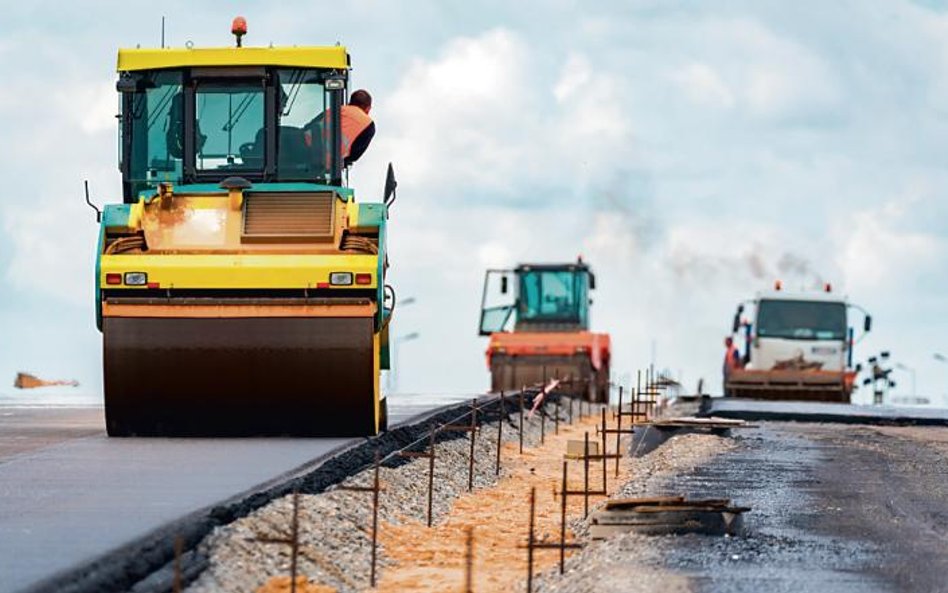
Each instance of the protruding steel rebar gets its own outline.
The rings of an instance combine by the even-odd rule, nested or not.
[[[545,444],[545,427],[546,415],[545,411],[546,407],[546,402],[545,393],[541,392],[543,398],[540,403],[539,412],[541,420],[541,437],[540,442],[541,446]]]
[[[608,457],[607,444],[607,436],[606,432],[607,428],[606,410],[604,406],[601,410],[601,427],[602,431],[601,442],[602,472],[603,485],[602,490],[604,493],[608,493],[607,482],[607,461]],[[618,455],[616,458],[618,464]]]
[[[566,462],[564,462],[564,481],[562,490],[561,511],[561,531],[559,541],[555,542],[543,541],[537,541],[535,535],[535,520],[536,488],[531,488],[530,502],[529,529],[527,545],[527,567],[528,571],[527,580],[527,592],[532,593],[533,587],[533,575],[534,553],[536,549],[555,549],[560,551],[560,569],[562,574],[565,570],[565,550],[581,548],[582,544],[574,543],[567,544],[565,540],[566,518],[566,499],[568,495],[576,493],[569,492],[566,486]],[[554,495],[557,493],[554,487]]]
[[[298,565],[299,539],[299,492],[294,490],[293,497],[293,512],[291,530],[291,593],[295,593],[296,589],[296,581]]]
[[[534,550],[535,505],[536,488],[532,486],[530,496],[529,527],[528,542],[527,581],[527,593],[532,593],[533,589],[533,572]]]
[[[473,490],[474,469],[475,447],[475,442],[477,430],[477,423],[478,409],[476,397],[472,402],[471,417],[470,440],[468,482],[468,490],[469,492]]]
[[[174,542],[174,562],[173,593],[181,593],[182,587],[182,572],[181,559],[183,551],[183,546],[184,542],[182,536],[176,536]]]
[[[433,485],[434,477],[435,455],[435,431],[433,427],[430,433],[429,456],[428,494],[427,519],[427,526],[430,528],[433,522]]]
[[[501,465],[502,430],[504,424],[507,420],[507,415],[505,405],[504,393],[501,390],[500,407],[500,417],[498,421],[498,427],[496,451],[495,476],[499,476]]]
[[[587,430],[584,434],[584,455],[583,459],[584,465],[584,517],[588,517],[589,503],[589,461],[590,457],[589,444],[589,433]]]
[[[568,484],[567,480],[568,472],[568,461],[563,461],[561,497],[561,515],[560,538],[560,575],[564,574],[565,570],[565,548],[566,516],[568,492]]]
[[[373,487],[373,510],[372,533],[371,564],[370,583],[373,588],[376,584],[377,568],[377,548],[378,526],[379,497],[380,493],[380,458],[378,449],[376,449],[375,456]]]
[[[283,538],[277,538],[259,537],[254,540],[263,543],[272,543],[288,545],[291,547],[290,586],[290,593],[296,593],[297,572],[299,548],[299,492],[294,489],[293,496],[293,506],[290,536]]]
[[[622,419],[623,390],[623,386],[619,385],[618,404],[618,413],[616,416],[617,421],[616,444],[615,448],[617,455],[615,461],[615,477],[619,478],[620,464],[618,455],[621,450],[621,439]]]
[[[473,593],[473,558],[474,530],[474,526],[467,526],[466,531],[465,562],[465,593]]]
[[[560,405],[560,397],[558,394],[555,399],[555,409],[554,424],[555,430],[554,434],[557,435],[559,434],[559,427]]]

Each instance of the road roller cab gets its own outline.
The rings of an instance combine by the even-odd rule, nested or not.
[[[553,378],[566,380],[559,391],[585,397],[592,401],[608,401],[610,354],[610,335],[589,332],[589,292],[595,288],[595,279],[590,267],[580,259],[576,263],[556,264],[523,264],[513,269],[495,269],[486,271],[482,300],[479,333],[491,337],[486,354],[494,391],[510,391],[532,386]]]
[[[349,56],[344,47],[243,47],[118,50],[122,203],[105,206],[101,216],[96,285],[97,324],[103,333],[105,405],[109,435],[367,435],[385,428],[385,403],[379,391],[379,371],[388,367],[387,327],[392,311],[386,307],[386,224],[395,184],[390,166],[383,203],[357,203],[353,189],[345,187],[339,113],[347,95]]]

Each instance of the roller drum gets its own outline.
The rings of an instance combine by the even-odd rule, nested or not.
[[[103,326],[106,420],[110,436],[243,436],[266,435],[319,436],[362,436],[376,433],[376,373],[372,318],[303,317],[189,318],[105,317]]]

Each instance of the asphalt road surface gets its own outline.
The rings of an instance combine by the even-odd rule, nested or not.
[[[104,434],[102,408],[44,408],[0,407],[0,593],[19,591],[61,571],[80,565],[189,513],[227,499],[297,469],[347,443],[350,439],[110,439]],[[432,408],[463,399],[393,399],[390,403],[390,421],[393,425]]]
[[[737,448],[715,458],[710,464],[676,476],[666,486],[668,493],[681,493],[696,497],[729,497],[738,504],[754,507],[745,517],[746,537],[720,538],[692,535],[655,541],[663,548],[664,568],[691,578],[698,591],[718,593],[767,591],[773,593],[807,591],[836,592],[932,592],[948,590],[948,427],[877,427],[831,424],[763,422],[758,428],[739,431]]]

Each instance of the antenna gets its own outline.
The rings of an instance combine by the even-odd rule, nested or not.
[[[162,16],[161,21],[161,48],[164,49],[165,47],[165,16]]]

